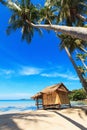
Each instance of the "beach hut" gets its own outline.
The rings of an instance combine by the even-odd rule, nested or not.
[[[68,97],[69,91],[65,86],[63,83],[59,83],[61,84],[56,84],[52,86],[47,87],[40,92],[36,94],[33,96],[32,95],[32,99],[36,100],[36,103],[37,109],[44,108],[42,109],[53,108],[61,108],[59,107],[63,104],[66,105],[64,104],[70,105],[70,102]]]

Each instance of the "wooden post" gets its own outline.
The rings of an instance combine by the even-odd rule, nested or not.
[[[38,98],[36,98],[36,103],[37,109],[39,109],[38,102]]]

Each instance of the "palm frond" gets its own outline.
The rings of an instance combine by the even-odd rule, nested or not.
[[[11,1],[12,0],[7,0],[6,5],[8,7],[12,10],[18,11],[22,11],[19,5],[19,3],[18,5],[16,1],[16,3]]]
[[[13,31],[16,31],[18,29],[22,29],[22,40],[26,40],[27,42],[31,42],[31,38],[32,39],[34,34],[34,28],[28,24],[27,25],[26,19],[34,23],[37,23],[39,19],[39,11],[37,7],[30,2],[30,0],[19,0],[21,1],[15,0],[17,1],[13,0],[1,0],[3,4],[9,8],[12,12],[12,14],[9,20],[9,25],[6,31],[8,35]],[[41,30],[39,29],[35,29],[36,30],[38,31],[41,36]]]
[[[43,34],[42,30],[38,28],[34,28],[36,29],[34,30],[38,32],[41,37]]]

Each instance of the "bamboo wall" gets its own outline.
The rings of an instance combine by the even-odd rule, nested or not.
[[[68,94],[64,92],[58,92],[58,93],[60,99],[60,103],[63,104],[69,104],[69,101]]]
[[[60,100],[58,94],[55,92],[48,94],[43,94],[43,105],[47,105],[58,104],[60,103]]]
[[[43,105],[49,105],[62,104],[69,104],[68,94],[64,92],[60,92],[56,93],[58,92],[52,92],[54,93],[44,94],[43,95]]]

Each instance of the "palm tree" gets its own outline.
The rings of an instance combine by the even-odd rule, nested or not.
[[[69,26],[82,26],[84,25],[83,21],[87,21],[87,20],[84,16],[84,12],[85,14],[87,11],[87,9],[84,7],[87,7],[86,2],[87,4],[86,0],[74,0],[76,1],[72,0],[74,1],[70,0],[57,0],[55,1],[60,1],[60,5],[59,7],[57,3],[55,6],[58,6],[60,9],[58,16],[58,23],[63,24]],[[79,70],[82,70],[78,68],[75,62],[72,57],[71,53],[78,48],[78,49],[87,53],[87,50],[85,48],[85,44],[87,48],[87,43],[84,43],[82,40],[75,38],[65,35],[58,35],[58,34],[56,35],[60,37],[62,42],[61,43],[61,47],[63,50],[64,48],[66,52],[77,73],[78,77],[79,77],[82,84],[86,91],[87,93],[87,86],[86,88],[87,84],[85,79],[84,79],[82,71]],[[47,0],[47,3],[48,5],[53,4],[52,0]]]
[[[58,15],[59,16],[58,23],[59,21],[62,25],[62,23],[68,26],[82,26],[84,25],[83,21],[85,20],[86,22],[86,20],[83,16],[84,12],[83,14],[84,10],[86,14],[87,10],[87,9],[85,9],[86,4],[85,2],[87,1],[83,0],[77,0],[75,1],[73,0],[73,2],[70,0],[63,0],[60,2],[61,6],[60,11]],[[59,35],[59,36],[61,39],[61,48],[64,48],[71,62],[74,67],[81,82],[83,87],[84,87],[87,93],[87,83],[83,76],[83,75],[82,71],[79,71],[83,69],[79,69],[74,60],[72,57],[71,53],[78,48],[78,49],[87,53],[86,49],[85,48],[85,43],[87,48],[87,43],[86,43],[81,40],[74,38],[71,37],[66,35]]]
[[[57,36],[61,38],[60,48],[63,49],[65,49],[66,52],[75,70],[79,78],[81,83],[82,83],[82,85],[87,93],[87,82],[85,78],[83,76],[84,72],[83,74],[84,70],[82,71],[81,72],[82,68],[81,67],[79,68],[76,64],[73,58],[72,57],[71,53],[72,55],[72,53],[76,48],[75,40],[69,36],[61,35],[61,34]],[[79,48],[79,46],[76,47]],[[69,45],[69,43],[70,43],[70,44]]]
[[[85,30],[82,30],[84,28],[78,26],[82,26],[85,24],[82,22],[87,20],[83,15],[86,13],[87,13],[87,3],[86,5],[87,1],[85,0],[73,0],[73,3],[72,0],[54,0],[56,1],[50,0],[46,0],[46,1],[45,5],[49,8],[51,9],[48,11],[51,11],[53,7],[54,11],[55,10],[54,14],[55,20],[54,20],[50,17],[50,18],[52,22],[50,23],[53,23],[49,26],[50,25],[36,25],[27,21],[30,25],[31,23],[31,26],[38,28],[38,27],[40,28],[44,28],[49,30],[53,30],[57,32],[61,32],[65,34],[72,35],[70,36],[75,37],[83,40],[86,41],[85,37],[84,36],[84,40],[80,34],[82,33],[82,32],[85,33]],[[75,25],[76,23],[78,27],[70,27],[55,25],[52,24],[56,23],[58,22],[59,23],[61,23],[61,25],[64,24],[68,26],[73,26],[73,24]],[[84,48],[81,45],[82,49]],[[79,31],[81,30],[81,33]],[[55,21],[57,22],[53,22]],[[86,29],[85,27],[84,29]],[[75,31],[77,32],[74,32]]]
[[[52,30],[58,32],[64,33],[65,34],[73,36],[71,37],[76,37],[81,39],[85,41],[87,41],[87,29],[82,27],[70,27],[58,25],[55,25],[51,24],[53,25],[48,24],[44,25],[46,24],[37,24],[40,18],[39,17],[39,12],[37,8],[36,8],[30,1],[28,6],[25,5],[26,2],[25,1],[23,6],[22,2],[18,3],[20,2],[13,2],[10,0],[6,2],[2,0],[1,1],[2,3],[7,6],[11,9],[13,14],[12,15],[12,16],[9,21],[10,26],[8,27],[7,32],[10,32],[12,30],[16,30],[17,28],[21,28],[23,29],[22,33],[23,32],[22,38],[24,39],[24,38],[29,42],[30,42],[32,37],[33,37],[34,31],[35,28],[36,30],[40,28],[46,29],[48,30]],[[26,1],[28,0],[23,0]]]
[[[72,57],[67,47],[66,46],[64,47],[67,53],[69,58],[70,58],[70,60],[74,67],[76,71],[81,83],[82,83],[82,85],[84,88],[87,93],[87,82],[85,78],[84,80],[83,74],[84,73],[80,71],[78,67],[75,63],[75,62]]]

